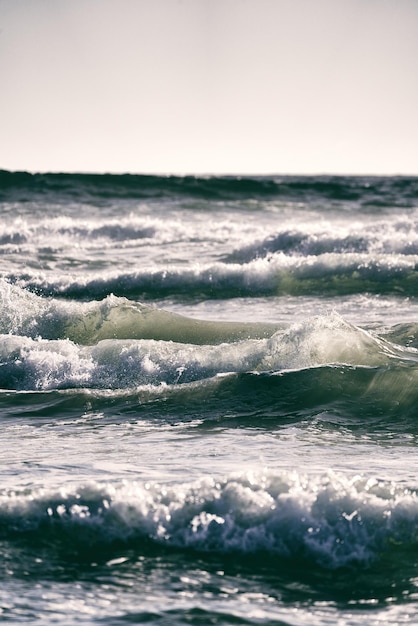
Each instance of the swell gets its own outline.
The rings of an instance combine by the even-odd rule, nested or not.
[[[219,177],[171,176],[151,176],[131,174],[90,174],[36,173],[0,171],[0,200],[24,202],[48,196],[56,198],[92,201],[104,201],[114,199],[170,198],[189,197],[217,200],[260,198],[266,198],[296,201],[315,201],[356,202],[366,206],[415,206],[418,196],[418,177],[358,177],[336,176],[288,176],[252,177],[230,176]]]

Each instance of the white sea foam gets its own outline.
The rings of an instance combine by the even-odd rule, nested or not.
[[[242,245],[231,254],[231,260],[238,260],[242,262],[247,262],[253,259],[264,257],[272,253],[282,252],[294,256],[319,256],[325,254],[369,254],[373,256],[378,255],[418,255],[418,218],[417,213],[409,215],[396,215],[383,218],[378,221],[374,220],[372,228],[367,228],[367,222],[354,219],[346,220],[341,219],[329,221],[322,215],[300,221],[294,218],[275,233],[270,233],[263,239],[256,239]]]
[[[324,567],[335,568],[357,565],[368,565],[385,554],[390,554],[391,544],[406,550],[417,548],[418,498],[416,492],[394,483],[358,476],[349,476],[332,473],[318,476],[301,475],[296,472],[275,474],[266,472],[238,474],[217,481],[209,477],[192,483],[166,485],[126,481],[122,484],[98,483],[70,486],[55,491],[47,490],[16,492],[3,491],[0,497],[0,524],[4,533],[48,532],[65,542],[70,534],[73,544],[94,546],[115,541],[131,543],[144,540],[181,549],[192,549],[205,552],[306,559]]]
[[[208,223],[206,218],[197,213],[172,211],[169,216],[165,215],[161,217],[142,214],[153,210],[142,206],[137,214],[132,212],[122,217],[77,217],[62,215],[46,219],[18,217],[4,222],[0,227],[0,246],[7,252],[33,251],[45,248],[56,251],[65,251],[70,248],[82,250],[118,247],[126,248],[185,243],[191,244],[209,240],[213,245],[226,244],[236,246],[243,240],[248,240],[255,231],[260,238],[266,235],[266,230],[252,219],[249,223],[241,221],[237,222],[220,214]]]
[[[0,227],[0,247],[13,250],[44,248],[63,249],[76,245],[79,249],[101,246],[159,245],[168,243],[210,241],[213,246],[220,245],[223,252],[229,249],[232,258],[247,261],[274,252],[285,252],[293,255],[308,256],[329,253],[354,253],[418,255],[418,212],[400,213],[371,220],[372,228],[367,228],[368,216],[362,215],[361,221],[353,216],[328,219],[322,212],[277,209],[277,216],[284,224],[272,229],[273,222],[250,212],[243,221],[241,214],[232,210],[227,218],[224,211],[212,211],[210,221],[205,213],[171,209],[170,216],[150,215],[156,211],[145,205],[120,217],[93,215],[89,206],[89,217],[66,215],[53,216],[48,219],[41,217],[16,217],[5,219]]]

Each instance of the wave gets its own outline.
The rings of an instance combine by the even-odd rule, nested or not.
[[[138,244],[138,240],[155,238],[157,230],[163,230],[164,226],[163,222],[146,218],[131,217],[119,219],[113,219],[97,221],[75,219],[71,217],[62,216],[34,222],[21,218],[17,218],[8,224],[3,225],[0,235],[0,246],[21,246],[25,244],[44,246],[51,243],[51,237],[54,237],[54,246],[63,248],[67,245],[74,245],[74,241],[89,241],[89,246],[93,248],[95,240],[99,244],[103,244],[103,240],[115,241],[119,243],[125,241],[132,241]],[[171,238],[178,236],[171,223]],[[160,237],[158,243],[162,242],[165,237]]]
[[[99,419],[101,425],[140,420],[147,424],[174,425],[190,425],[203,431],[214,428],[272,430],[296,423],[318,423],[323,427],[332,431],[339,428],[369,436],[371,432],[386,433],[390,440],[416,432],[416,408],[418,401],[418,374],[416,368],[401,366],[384,367],[352,366],[335,364],[296,370],[284,370],[280,372],[251,372],[218,374],[213,377],[181,383],[182,370],[173,373],[173,384],[139,384],[131,378],[97,380],[99,386],[93,387],[91,373],[79,370],[67,368],[65,383],[53,376],[53,372],[23,377],[3,378],[1,384],[9,384],[11,389],[1,389],[2,419],[30,420],[40,424],[45,420],[80,422]],[[113,386],[104,387],[105,381]]]
[[[225,261],[244,263],[259,258],[265,258],[277,252],[292,256],[304,257],[319,256],[327,254],[368,254],[371,258],[384,255],[417,255],[418,251],[417,222],[415,213],[407,216],[402,214],[374,220],[372,227],[368,228],[367,220],[363,222],[335,220],[331,223],[318,221],[318,217],[304,220],[302,224],[293,218],[293,223],[262,239],[253,239],[250,243],[242,245],[225,257]]]
[[[108,216],[92,217],[88,219],[67,215],[53,215],[48,218],[44,218],[44,210],[42,216],[15,217],[2,224],[0,230],[0,244],[4,253],[49,248],[56,251],[64,251],[73,245],[85,249],[94,250],[104,245],[108,248],[112,243],[125,247],[132,247],[140,245],[158,245],[194,239],[201,230],[201,224],[197,227],[187,224],[182,224],[180,220],[175,218],[171,219],[131,214],[117,217]],[[220,238],[215,226],[212,230],[214,238]],[[78,214],[81,209],[77,207]]]
[[[11,172],[2,170],[0,174],[0,201],[32,201],[37,198],[52,197],[55,201],[72,199],[90,202],[100,202],[117,199],[188,198],[200,198],[208,200],[240,200],[244,198],[267,198],[299,202],[328,200],[326,201],[358,203],[366,207],[403,206],[417,206],[418,190],[418,177],[361,177],[339,176],[283,176],[255,177],[225,176],[221,177],[171,176],[153,176],[126,174],[119,175],[103,174],[78,174]]]
[[[0,386],[3,390],[4,413],[17,416],[25,413],[26,400],[7,396],[8,391],[65,394],[32,401],[34,415],[49,415],[56,404],[62,414],[84,405],[100,411],[113,411],[116,402],[119,414],[135,410],[137,416],[143,406],[148,418],[168,419],[171,413],[177,415],[179,405],[184,420],[195,419],[196,413],[205,421],[236,418],[238,426],[258,424],[293,420],[322,411],[330,411],[330,420],[339,415],[344,422],[381,419],[382,414],[389,425],[394,419],[405,420],[414,415],[418,394],[418,353],[416,349],[391,342],[348,323],[336,313],[320,316],[274,331],[268,326],[263,337],[242,338],[243,333],[262,335],[259,325],[226,324],[196,321],[196,327],[185,318],[150,308],[112,299],[101,303],[74,303],[76,315],[60,328],[72,329],[73,336],[84,339],[84,344],[65,338],[45,339],[34,333],[33,337],[9,333],[0,336]],[[143,334],[165,335],[166,339],[146,338],[97,338],[106,335],[140,334],[142,328]],[[83,320],[82,333],[78,327],[83,307],[91,307],[92,320]],[[38,329],[51,315],[47,310],[38,317]],[[184,342],[173,341],[172,337],[181,334]],[[38,296],[26,294],[37,302]],[[109,316],[102,314],[107,307]],[[212,343],[201,341],[210,338]]]
[[[171,385],[205,379],[239,369],[245,371],[257,365],[264,352],[259,341],[198,347],[194,345],[151,340],[104,340],[92,347],[81,347],[68,340],[35,340],[4,334],[1,338],[0,359],[0,387],[5,389],[40,390],[75,388],[92,388],[107,389],[134,388],[144,385]]]
[[[110,294],[132,298],[155,299],[170,296],[177,296],[212,299],[251,296],[296,295],[343,295],[359,293],[418,295],[418,256],[392,255],[349,253],[345,254],[327,253],[317,256],[299,257],[276,253],[244,264],[221,262],[183,266],[169,265],[162,268],[153,267],[125,272],[108,270],[92,277],[91,273],[63,274],[50,274],[27,271],[4,275],[4,279],[19,286],[47,296],[61,296],[80,299],[103,298]]]
[[[225,215],[219,212],[215,221],[204,220],[204,234],[202,238],[202,215],[191,214],[184,218],[184,214],[172,212],[168,215],[142,215],[140,211],[123,216],[101,215],[88,218],[72,215],[53,215],[46,219],[44,213],[38,216],[16,217],[3,222],[0,229],[0,243],[3,253],[51,247],[51,238],[53,238],[53,249],[63,251],[72,246],[94,250],[103,245],[109,247],[113,243],[123,247],[152,246],[183,243],[190,245],[199,241],[212,242],[215,247],[236,248],[222,256],[225,262],[246,262],[280,252],[293,256],[318,256],[328,253],[352,253],[417,255],[418,251],[418,221],[416,212],[402,213],[374,219],[372,228],[364,228],[369,222],[338,218],[330,222],[319,219],[318,213],[305,211],[294,212],[290,220],[288,215],[284,226],[271,232],[272,224],[267,227],[264,223],[242,222],[235,213]]]
[[[418,498],[416,490],[379,479],[330,473],[323,475],[303,475],[296,472],[272,473],[265,471],[260,473],[232,474],[220,480],[210,477],[186,484],[163,484],[128,481],[118,484],[95,482],[52,489],[3,490],[0,495],[0,535],[3,541],[15,541],[26,537],[33,546],[61,546],[64,550],[98,555],[103,548],[114,545],[143,550],[148,546],[210,554],[260,557],[260,562],[275,564],[278,558],[291,559],[325,568],[366,567],[383,559],[399,558],[400,553],[407,561],[409,552],[417,549]]]
[[[47,339],[67,339],[78,344],[93,344],[105,339],[148,339],[172,341],[197,344],[214,344],[230,341],[270,336],[281,325],[264,323],[250,323],[216,322],[193,319],[140,303],[111,295],[100,301],[76,302],[43,297],[0,279],[0,333]]]
[[[335,312],[310,318],[301,323],[275,324],[216,322],[193,319],[122,298],[110,296],[101,301],[78,302],[42,297],[0,280],[0,385],[5,415],[25,416],[27,399],[7,393],[30,394],[43,392],[44,398],[31,395],[34,416],[50,415],[58,405],[62,414],[87,405],[106,413],[118,406],[118,414],[140,411],[143,405],[148,415],[166,420],[182,406],[182,414],[186,422],[199,414],[204,421],[228,419],[235,415],[238,425],[252,425],[256,415],[259,424],[292,420],[321,411],[330,411],[331,416],[341,416],[344,422],[380,419],[383,414],[387,423],[412,418],[418,398],[418,353],[415,347],[417,332],[415,324],[384,328],[380,335],[350,324]]]
[[[123,301],[110,299],[101,303],[90,303],[86,306],[76,305],[76,314],[69,320],[69,311],[65,307],[66,323],[59,319],[58,329],[67,339],[44,339],[37,333],[44,325],[50,334],[57,330],[57,324],[46,325],[52,316],[50,310],[38,312],[36,323],[30,315],[17,323],[13,318],[15,334],[0,335],[0,386],[9,389],[55,389],[77,387],[108,388],[130,388],[142,385],[152,385],[188,383],[227,373],[262,372],[274,372],[292,369],[304,369],[335,363],[369,367],[417,363],[418,355],[415,349],[392,344],[346,322],[337,314],[321,316],[273,333],[273,325],[220,323],[191,320],[178,315]],[[16,334],[20,323],[21,332],[32,325],[32,337]],[[179,336],[184,340],[180,343],[172,339]],[[86,309],[90,309],[90,317],[84,314]],[[230,341],[220,341],[223,335]],[[83,340],[83,346],[73,340]],[[253,338],[264,334],[267,338]],[[38,306],[38,297],[32,296]],[[147,340],[147,334],[155,337]]]

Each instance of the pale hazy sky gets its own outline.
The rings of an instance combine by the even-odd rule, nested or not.
[[[0,169],[156,173],[234,173],[239,174],[302,173],[418,174],[418,0],[0,0]]]

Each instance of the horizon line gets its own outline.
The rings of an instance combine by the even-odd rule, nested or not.
[[[333,171],[311,172],[297,172],[293,171],[285,172],[272,172],[268,173],[254,172],[206,172],[164,171],[160,172],[156,171],[149,172],[145,171],[121,170],[63,170],[59,169],[55,170],[27,169],[11,169],[0,167],[0,172],[6,172],[12,174],[51,175],[110,176],[144,176],[167,178],[173,177],[180,178],[261,178],[284,177],[342,177],[370,178],[399,177],[418,177],[418,171],[414,173],[407,172],[379,173],[331,172]]]

